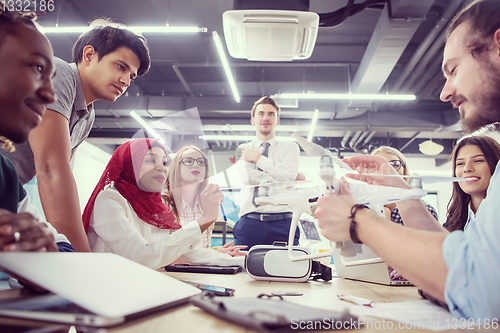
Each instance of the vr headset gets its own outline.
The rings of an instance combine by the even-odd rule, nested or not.
[[[288,248],[285,243],[275,241],[274,245],[257,245],[252,247],[247,254],[245,261],[245,267],[249,276],[256,280],[294,282],[305,282],[311,278],[314,280],[321,279],[329,282],[332,278],[331,268],[322,264],[318,261],[313,260],[293,261],[288,257]],[[294,255],[306,255],[310,254],[309,250],[304,247],[293,246]]]

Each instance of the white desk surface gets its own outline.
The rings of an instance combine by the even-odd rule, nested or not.
[[[338,300],[337,294],[348,294],[370,299],[376,302],[406,302],[423,300],[418,294],[416,287],[399,286],[393,287],[344,279],[335,277],[330,282],[321,282],[311,281],[303,283],[295,283],[256,281],[244,273],[232,275],[214,274],[177,273],[162,271],[166,274],[178,279],[231,288],[235,289],[235,297],[255,297],[262,293],[268,294],[278,291],[297,291],[304,294],[300,296],[289,296],[284,298],[288,301],[295,302],[305,305],[324,309],[339,310],[346,306],[346,302]],[[139,332],[143,333],[174,332],[220,333],[227,332],[253,332],[253,331],[225,321],[208,314],[196,306],[187,304],[118,326],[106,329],[107,332],[134,333]],[[19,290],[9,290],[0,292],[0,298],[19,297]],[[384,332],[384,330],[364,327],[360,331],[367,332]],[[19,320],[0,318],[0,323],[19,322]],[[482,332],[487,330],[475,328],[465,330],[469,332]],[[413,329],[417,332],[432,332],[424,329]],[[459,332],[459,330],[449,330],[445,332]],[[374,321],[381,321],[381,319],[369,318]],[[401,331],[395,328],[389,331]]]

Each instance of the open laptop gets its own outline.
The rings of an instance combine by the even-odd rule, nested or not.
[[[404,280],[391,280],[388,268],[384,261],[367,246],[363,244],[356,244],[350,241],[344,242],[343,249],[336,249],[333,255],[335,268],[336,272],[339,277],[362,281],[394,286],[412,286],[411,282]]]
[[[13,253],[1,252],[0,257],[0,268],[8,273],[12,273],[54,293],[0,301],[0,315],[19,318],[26,318],[54,322],[101,327],[114,325],[188,302],[189,297],[202,293],[199,289],[115,254],[103,253],[37,253],[33,252]]]

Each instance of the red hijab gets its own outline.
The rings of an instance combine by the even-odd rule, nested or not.
[[[140,189],[137,185],[140,171],[144,157],[148,151],[153,146],[161,147],[165,152],[165,148],[156,140],[146,139],[137,139],[122,144],[113,154],[105,170],[91,196],[86,206],[82,217],[85,231],[88,232],[89,225],[96,198],[100,192],[113,183],[114,186],[119,192],[131,205],[135,212],[142,221],[161,229],[177,229],[182,228],[170,209],[162,201],[160,192],[147,192]]]

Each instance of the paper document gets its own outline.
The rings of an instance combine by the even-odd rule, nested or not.
[[[470,326],[475,326],[473,321],[469,326],[467,322],[461,323],[459,319],[455,318],[445,309],[426,300],[410,302],[380,303],[374,303],[373,307],[359,306],[350,306],[351,313],[360,316],[369,316],[387,319],[400,322],[393,324],[393,328],[398,328],[427,329],[435,331],[439,331],[451,329],[466,328]],[[385,323],[387,328],[391,328],[387,325],[393,323]]]

